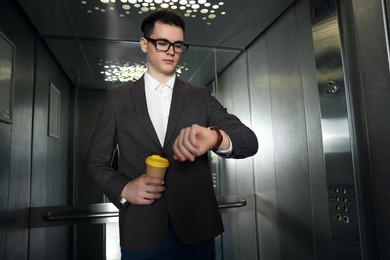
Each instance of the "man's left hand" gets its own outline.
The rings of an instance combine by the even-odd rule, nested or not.
[[[216,132],[208,128],[194,124],[191,126],[183,129],[182,128],[173,145],[173,150],[174,154],[173,157],[175,160],[184,161],[189,160],[194,162],[195,158],[204,154],[213,147],[217,142],[218,136]],[[227,135],[222,131],[221,131],[222,135]]]

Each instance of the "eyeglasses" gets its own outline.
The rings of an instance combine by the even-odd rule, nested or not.
[[[183,54],[188,50],[189,46],[189,45],[179,41],[173,43],[165,39],[153,39],[148,37],[144,37],[146,40],[150,42],[155,46],[156,50],[161,51],[168,51],[170,48],[172,46],[175,53],[178,53]]]

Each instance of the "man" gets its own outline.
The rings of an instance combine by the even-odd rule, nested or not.
[[[207,151],[212,150],[224,157],[243,158],[254,155],[258,150],[257,136],[235,116],[227,113],[225,108],[212,96],[207,88],[194,87],[176,77],[175,70],[181,56],[187,49],[184,39],[185,24],[183,19],[174,12],[166,9],[151,13],[143,22],[141,28],[144,36],[139,40],[142,51],[147,54],[147,71],[143,77],[136,82],[108,90],[105,97],[83,168],[86,175],[120,210],[119,218],[122,259],[213,259],[213,238],[223,232],[223,226],[212,184]],[[146,176],[145,158],[153,153],[166,157],[170,163],[164,181]],[[120,152],[117,172],[109,165],[116,146]]]

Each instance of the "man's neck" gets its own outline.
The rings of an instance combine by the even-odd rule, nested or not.
[[[163,84],[167,83],[174,75],[175,74],[170,75],[166,75],[158,73],[154,73],[148,70],[147,73],[156,80],[160,83]]]

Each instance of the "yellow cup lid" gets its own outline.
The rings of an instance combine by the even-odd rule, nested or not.
[[[169,161],[165,158],[162,157],[158,155],[150,155],[152,156],[148,156],[145,161],[148,165],[156,167],[164,168],[169,166]]]

